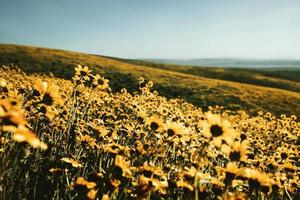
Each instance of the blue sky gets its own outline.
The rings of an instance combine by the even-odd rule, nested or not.
[[[202,58],[214,58],[218,57],[227,58],[289,58],[300,59],[300,0],[205,0],[82,0],[0,0],[0,43],[13,43],[64,49],[127,58],[175,58],[179,59]]]

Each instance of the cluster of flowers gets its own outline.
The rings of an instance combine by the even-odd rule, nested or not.
[[[44,198],[59,199],[159,199],[269,199],[278,198],[295,199],[299,198],[300,174],[299,150],[300,124],[295,116],[288,117],[284,115],[277,118],[270,113],[259,113],[255,116],[250,116],[244,111],[230,111],[218,106],[210,108],[205,112],[201,109],[179,99],[167,99],[152,90],[153,82],[139,78],[139,91],[130,94],[126,89],[112,94],[108,80],[98,75],[93,75],[89,67],[77,65],[72,81],[70,81],[39,74],[28,75],[18,69],[5,66],[0,67],[0,122],[1,198],[20,199]]]

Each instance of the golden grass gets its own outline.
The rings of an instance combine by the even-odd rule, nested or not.
[[[294,114],[299,117],[300,105],[300,96],[298,92],[294,92],[278,89],[215,79],[202,77],[170,70],[170,68],[166,69],[162,69],[133,64],[103,57],[68,51],[24,46],[10,45],[0,45],[1,64],[5,64],[12,63],[19,64],[22,69],[28,72],[37,72],[48,73],[52,72],[57,76],[62,76],[68,78],[73,76],[72,66],[80,63],[89,66],[98,73],[102,74],[110,79],[113,91],[116,85],[119,89],[126,87],[130,90],[132,83],[141,76],[148,80],[152,80],[155,84],[155,88],[160,94],[170,98],[180,97],[193,104],[207,109],[208,106],[217,105],[223,106],[227,109],[243,109],[253,114],[261,110],[275,114],[278,116],[282,113]],[[294,88],[298,87],[299,83],[286,80],[283,80],[282,84],[287,83],[292,84]],[[267,77],[273,81],[281,80]],[[181,69],[189,69],[182,65]]]

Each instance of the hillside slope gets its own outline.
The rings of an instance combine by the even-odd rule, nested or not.
[[[74,66],[80,64],[89,66],[96,72],[102,74],[110,80],[110,84],[113,90],[117,91],[124,87],[129,88],[129,91],[135,90],[138,86],[137,81],[138,77],[143,77],[154,82],[154,87],[160,94],[169,98],[180,97],[198,106],[205,108],[211,105],[221,105],[228,109],[236,110],[241,108],[251,113],[254,113],[260,110],[271,112],[278,115],[281,113],[296,114],[299,118],[300,108],[300,94],[296,92],[279,89],[234,82],[203,77],[195,75],[173,71],[166,69],[155,68],[141,65],[123,62],[105,57],[90,55],[75,52],[51,49],[14,45],[0,45],[0,65],[13,63],[17,65],[27,73],[52,73],[56,76],[68,79],[72,77]]]
[[[236,82],[245,83],[256,85],[278,88],[293,91],[300,92],[300,68],[287,68],[283,67],[271,68],[261,68],[257,69],[251,68],[243,68],[223,67],[201,66],[195,66],[177,65],[171,64],[155,63],[143,60],[123,59],[111,57],[107,57],[109,58],[133,64],[143,65],[146,66],[180,72],[200,76],[210,78],[225,80]]]

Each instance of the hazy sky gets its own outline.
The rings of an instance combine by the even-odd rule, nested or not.
[[[300,59],[300,0],[157,0],[17,0],[0,0],[0,43],[6,43],[23,44],[73,50],[77,51],[129,58],[212,58],[216,57],[253,58],[293,58]]]

